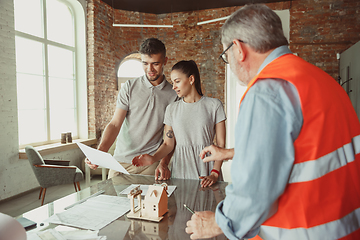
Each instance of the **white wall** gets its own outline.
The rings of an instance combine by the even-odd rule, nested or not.
[[[13,0],[1,0],[0,3],[0,188],[0,200],[8,198],[30,190],[39,187],[38,183],[30,167],[27,159],[19,159],[18,133],[17,108],[16,68],[15,61],[15,42],[14,19],[14,5]],[[70,160],[72,165],[80,166],[80,162],[83,158],[82,153],[77,149],[47,156],[45,157],[49,159],[62,159]],[[84,0],[79,1],[85,6]]]
[[[226,85],[225,89],[226,95],[226,112],[227,116],[226,127],[226,148],[233,148],[235,141],[234,133],[235,129],[235,125],[237,120],[239,105],[241,98],[245,92],[247,87],[239,85],[236,75],[231,72],[229,65],[227,65],[226,72]],[[286,10],[275,10],[282,22],[283,31],[285,36],[289,42],[290,22],[290,13],[288,9]],[[224,177],[224,181],[231,182],[231,164],[232,160],[223,162],[222,171]]]
[[[360,63],[360,41],[359,41],[344,52],[340,54],[340,70],[341,84],[343,84],[343,88],[347,91],[350,99],[356,112],[359,119],[360,119],[360,67],[359,69]],[[353,79],[349,81],[350,82],[345,83],[348,79]]]
[[[0,3],[0,59],[0,151],[1,155],[0,160],[0,182],[1,186],[0,199],[3,199],[36,186],[36,181],[34,177],[28,174],[30,166],[24,166],[24,161],[18,159],[18,142],[17,119],[17,106],[16,83],[15,50],[14,19],[13,0],[2,0]]]

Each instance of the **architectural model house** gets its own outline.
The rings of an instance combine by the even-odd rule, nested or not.
[[[140,189],[140,185],[132,189],[128,195],[128,198],[130,198],[130,213],[127,215],[136,214],[138,212],[140,213],[141,211],[139,210],[141,210],[139,206],[141,206],[141,196],[142,190]],[[134,202],[136,197],[138,198],[138,202],[139,204],[137,208],[135,206],[135,202]]]
[[[131,206],[130,213],[126,215],[129,218],[135,218],[142,219],[159,222],[163,217],[163,216],[168,210],[167,184],[165,183],[159,185],[150,185],[143,201],[142,201],[140,196],[142,191],[137,187],[132,190],[128,195],[131,201]],[[135,208],[134,200],[138,196],[138,205],[139,207]]]

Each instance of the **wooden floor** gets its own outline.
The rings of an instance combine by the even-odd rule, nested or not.
[[[41,200],[39,199],[40,187],[39,189],[28,192],[25,194],[21,194],[17,197],[6,199],[0,202],[0,212],[11,216],[16,217],[26,212],[41,206]],[[73,184],[67,184],[65,185],[55,186],[47,189],[45,197],[44,204],[49,203],[75,192],[75,188]],[[96,175],[91,177],[90,185],[96,184],[101,181],[101,175]],[[82,189],[86,188],[84,180],[80,184],[80,188]]]

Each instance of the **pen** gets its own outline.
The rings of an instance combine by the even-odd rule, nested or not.
[[[102,190],[90,196],[79,201],[64,208],[66,210],[74,206],[83,202],[84,202],[90,198],[94,197],[101,194],[105,192],[106,191]]]
[[[188,207],[187,208],[186,204],[184,204],[184,207],[188,210],[193,214],[195,214],[195,212]]]

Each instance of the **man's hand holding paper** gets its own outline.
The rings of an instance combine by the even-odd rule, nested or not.
[[[92,164],[90,160],[86,157],[85,159],[85,163],[91,168],[89,169],[96,170],[98,167],[98,165],[94,164]]]
[[[98,165],[99,166],[115,170],[125,174],[129,174],[125,168],[117,161],[113,157],[111,154],[92,148],[81,143],[76,143],[85,155],[90,164],[93,165],[94,168],[91,169],[96,169]]]

